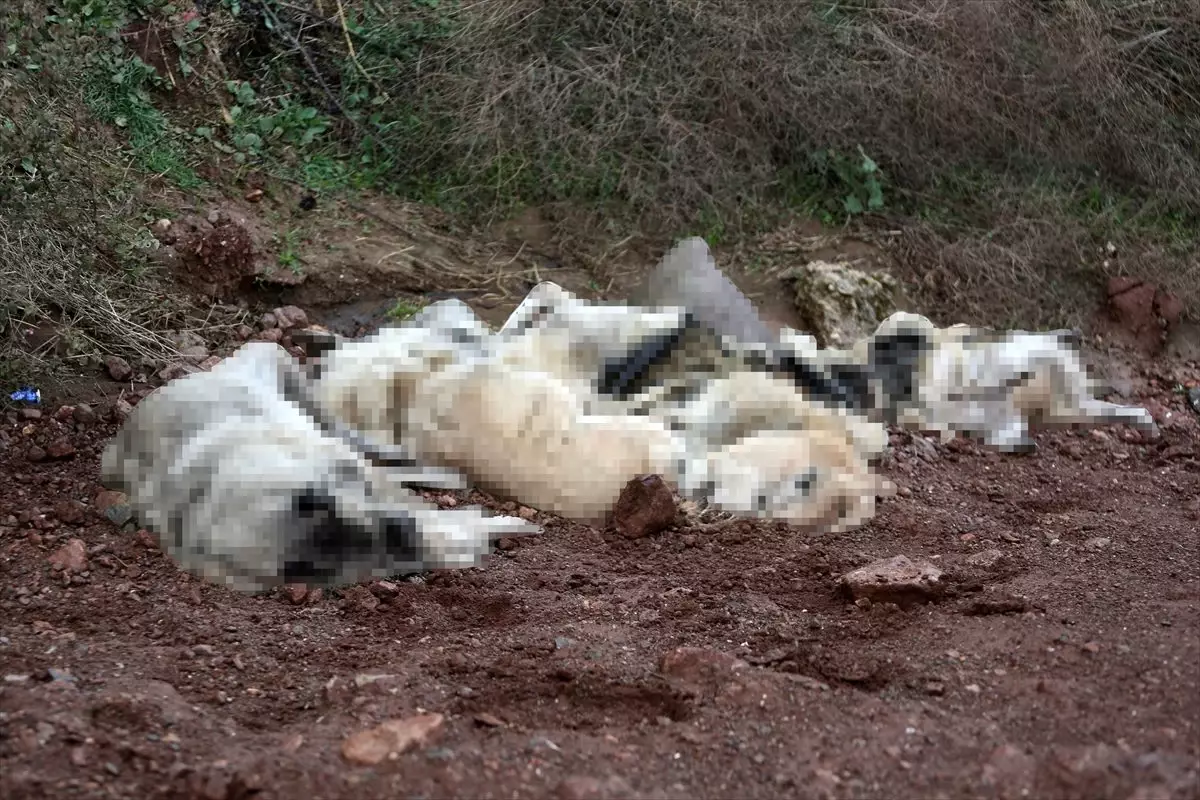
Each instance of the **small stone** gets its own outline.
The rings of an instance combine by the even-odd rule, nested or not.
[[[254,334],[254,330],[250,325],[240,324],[235,327],[234,332],[235,336],[240,340],[245,341],[251,338]]]
[[[354,585],[342,591],[342,601],[339,606],[344,610],[350,610],[366,612],[373,612],[380,606],[380,600],[366,586]]]
[[[969,684],[964,687],[966,691],[974,694],[978,694],[982,691],[980,686],[976,684]]]
[[[131,378],[133,374],[133,370],[129,363],[124,359],[114,355],[104,356],[103,362],[105,369],[111,378],[116,381],[123,382]]]
[[[46,454],[53,459],[65,459],[71,457],[76,454],[76,449],[72,443],[64,437],[56,440],[46,447]]]
[[[487,712],[481,712],[475,714],[473,718],[478,725],[491,728],[498,728],[506,726],[504,721],[494,715]]]
[[[278,327],[285,330],[289,330],[293,328],[308,328],[308,320],[306,312],[302,309],[294,305],[290,305],[274,309],[273,314],[276,320]]]
[[[679,647],[665,653],[660,659],[659,672],[670,680],[694,691],[719,686],[730,680],[740,671],[749,666],[747,662],[729,654],[704,648],[686,647]]]
[[[1086,652],[1092,654],[1097,654],[1100,650],[1100,645],[1094,641],[1090,641],[1082,645],[1082,649]]]
[[[990,549],[970,555],[964,560],[971,566],[989,570],[1005,558],[1004,553],[997,549]]]
[[[208,348],[203,345],[192,345],[183,348],[179,351],[182,358],[189,363],[198,365],[210,356]]]
[[[56,571],[64,571],[68,573],[77,573],[85,571],[88,567],[86,547],[83,541],[77,538],[72,538],[64,545],[50,555],[48,559],[52,569]]]
[[[247,202],[256,203],[261,201],[264,196],[264,191],[260,188],[254,188],[245,194],[244,198]]]
[[[647,475],[632,479],[626,484],[612,511],[612,520],[618,531],[627,538],[634,539],[646,537],[659,532],[670,526],[675,520],[678,509],[673,494],[661,476]]]
[[[527,521],[531,521],[536,517],[538,512],[534,509],[524,506],[520,506],[518,510],[518,516]]]
[[[55,517],[66,524],[78,524],[84,520],[86,513],[86,506],[82,503],[76,500],[64,500],[55,505]]]
[[[911,489],[907,486],[903,486],[898,489],[897,494],[901,497],[911,497],[913,493]]]
[[[277,326],[278,322],[275,314],[269,312],[262,315],[259,320],[259,327],[265,330],[274,328]]]
[[[21,408],[19,414],[20,417],[27,420],[37,420],[42,418],[43,414],[41,410],[36,408]]]
[[[1085,549],[1092,551],[1098,551],[1106,549],[1110,545],[1112,540],[1106,537],[1093,537],[1085,541],[1084,545]]]
[[[940,681],[927,681],[924,687],[925,693],[931,696],[942,696],[945,692],[945,684]]]
[[[263,342],[280,343],[284,334],[279,328],[267,328],[254,335],[253,340]]]
[[[345,760],[354,764],[366,766],[376,765],[390,758],[394,758],[412,748],[423,745],[441,729],[444,723],[443,715],[436,713],[427,713],[399,720],[390,720],[374,728],[356,733],[344,740],[341,749],[341,754]]]
[[[89,405],[81,403],[76,405],[72,413],[74,421],[83,425],[89,425],[93,423],[97,420],[97,414]]]
[[[47,457],[46,451],[42,448],[35,445],[31,445],[26,452],[26,457],[28,461],[36,463],[44,461]]]
[[[942,590],[941,578],[943,573],[929,562],[914,562],[905,556],[899,555],[892,558],[880,560],[846,574],[840,580],[841,587],[855,599],[865,597],[876,603],[891,602],[904,606],[916,602],[925,602],[940,594]]]
[[[286,599],[294,605],[302,604],[305,600],[308,594],[308,589],[306,585],[302,583],[288,583],[283,588],[283,593]]]

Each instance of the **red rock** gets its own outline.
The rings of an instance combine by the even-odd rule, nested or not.
[[[413,748],[424,744],[441,730],[444,724],[444,716],[437,713],[426,713],[403,719],[389,720],[374,728],[355,733],[342,742],[341,752],[344,759],[354,764],[367,766],[376,765],[391,757],[401,754]]]
[[[55,571],[64,571],[73,573],[85,571],[88,566],[86,554],[86,547],[83,541],[77,538],[73,538],[48,557],[50,564]]]
[[[892,558],[877,561],[843,575],[840,581],[841,587],[856,599],[865,598],[873,602],[891,602],[901,605],[928,600],[940,593],[942,572],[927,562],[914,562],[905,556],[899,555]]]
[[[295,305],[290,305],[274,309],[273,313],[276,319],[278,327],[285,330],[293,328],[304,328],[308,327],[308,319],[305,311]]]
[[[78,524],[84,520],[86,512],[86,506],[82,503],[76,500],[63,500],[58,503],[55,508],[55,516],[61,521],[68,524]]]
[[[123,382],[132,377],[133,372],[132,368],[126,360],[117,356],[110,355],[104,357],[103,362],[106,370],[111,378],[114,380]]]
[[[665,653],[660,659],[659,670],[663,676],[694,691],[720,686],[735,677],[736,673],[748,667],[748,663],[729,654],[704,648],[686,647],[679,647]]]
[[[278,328],[267,328],[254,335],[253,340],[258,341],[276,343],[280,343],[284,333]]]
[[[73,456],[76,452],[74,445],[70,441],[64,437],[56,440],[49,445],[46,449],[47,455],[55,459],[64,459]]]
[[[98,493],[93,502],[93,507],[97,513],[102,515],[110,508],[120,505],[128,505],[128,496],[121,492],[117,491],[104,490]]]
[[[303,603],[309,593],[306,585],[301,583],[290,583],[283,586],[283,594],[292,604],[297,605]]]
[[[660,475],[647,475],[632,479],[626,484],[612,511],[612,522],[621,534],[630,539],[642,538],[657,533],[670,526],[676,520],[677,510],[674,495]]]

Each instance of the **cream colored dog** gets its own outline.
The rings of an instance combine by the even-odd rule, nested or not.
[[[736,375],[692,379],[692,397],[667,399],[660,383],[637,395],[613,396],[605,385],[647,349],[666,348],[686,332],[687,320],[683,309],[653,309],[586,303],[550,283],[536,287],[497,334],[488,337],[464,303],[444,300],[405,324],[360,341],[346,343],[326,355],[315,391],[321,405],[352,427],[405,448],[425,463],[461,469],[476,487],[581,521],[605,518],[625,483],[637,474],[657,473],[676,483],[682,493],[738,514],[773,518],[813,527],[836,525],[845,517],[861,521],[872,514],[876,497],[890,488],[867,468],[867,460],[887,443],[883,427],[810,401],[780,377],[749,368]],[[780,450],[781,433],[794,443],[790,455]],[[850,489],[865,496],[846,497]]]

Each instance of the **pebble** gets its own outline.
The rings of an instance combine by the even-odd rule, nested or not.
[[[1005,557],[1003,552],[997,549],[989,549],[968,556],[965,560],[967,564],[985,569],[989,569],[995,566],[1002,561]]]
[[[1094,537],[1085,541],[1084,546],[1087,549],[1093,551],[1099,551],[1105,549],[1111,544],[1112,540],[1106,537]]]
[[[283,332],[278,328],[267,328],[254,335],[253,339],[256,341],[276,343],[280,343],[283,337]]]
[[[306,585],[302,583],[288,583],[283,588],[283,593],[286,599],[294,605],[302,604],[305,600],[308,594],[308,589]]]
[[[302,309],[293,305],[288,305],[274,310],[273,315],[279,328],[286,330],[294,328],[307,328],[309,323],[306,312]]]
[[[843,575],[838,583],[855,599],[864,597],[874,602],[892,602],[902,606],[915,602],[927,601],[942,593],[942,571],[926,561],[914,562],[902,554],[891,558],[879,560]]]
[[[53,570],[71,573],[85,572],[88,566],[86,550],[86,546],[82,540],[77,538],[73,538],[49,556],[48,560]]]
[[[78,524],[84,520],[87,507],[82,503],[76,500],[63,500],[56,504],[55,509],[55,517],[66,524]]]
[[[49,445],[46,449],[46,454],[50,457],[56,459],[63,459],[71,457],[76,453],[76,449],[72,443],[64,437],[56,440]]]
[[[25,454],[28,461],[36,463],[44,461],[47,457],[47,454],[45,450],[38,446],[34,445],[29,447]]]
[[[647,475],[631,479],[623,489],[612,511],[612,523],[622,535],[630,539],[643,538],[659,532],[670,526],[675,521],[677,510],[674,495],[661,476]]]
[[[82,425],[89,425],[97,421],[98,415],[89,405],[81,403],[76,405],[72,413],[73,419],[78,423]]]
[[[494,715],[487,712],[481,712],[475,714],[473,718],[478,725],[491,728],[498,728],[506,726],[504,721]]]
[[[374,728],[353,734],[343,741],[341,751],[343,758],[350,763],[366,766],[376,765],[390,758],[394,758],[410,749],[424,744],[441,730],[444,724],[444,716],[438,713],[427,713],[403,719],[389,720]]]
[[[43,414],[41,410],[36,408],[22,408],[19,413],[20,417],[27,420],[37,420],[42,418]]]
[[[724,683],[730,680],[740,671],[749,666],[747,662],[727,653],[704,648],[686,647],[679,647],[664,653],[659,660],[659,672],[665,677],[694,691]]]
[[[131,378],[133,374],[133,370],[129,363],[124,359],[114,355],[104,356],[103,363],[105,368],[110,377],[116,381],[123,382]]]

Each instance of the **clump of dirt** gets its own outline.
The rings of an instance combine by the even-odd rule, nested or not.
[[[173,274],[180,284],[198,294],[216,301],[225,301],[233,298],[246,280],[257,275],[258,266],[254,244],[246,227],[226,215],[214,213],[210,219],[190,215],[157,229],[160,241],[171,249],[160,254],[160,258],[173,262]]]

